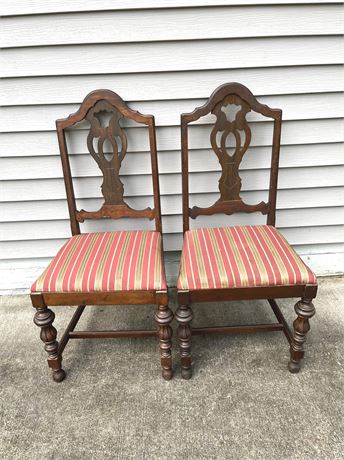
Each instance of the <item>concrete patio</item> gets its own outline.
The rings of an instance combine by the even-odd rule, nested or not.
[[[64,353],[64,366],[68,378],[59,385],[51,380],[38,328],[32,323],[33,311],[28,296],[0,297],[0,459],[212,459],[344,459],[344,278],[322,278],[320,282],[319,294],[315,304],[317,312],[311,323],[304,366],[299,374],[293,375],[287,371],[288,344],[282,332],[245,335],[195,337],[193,341],[194,377],[188,382],[180,378],[177,352],[174,346],[175,377],[169,382],[161,380],[157,344],[155,338],[93,341],[70,341]],[[227,324],[274,320],[267,302],[253,302],[195,306],[195,324]],[[131,307],[89,307],[80,321],[81,328],[101,328],[150,327],[152,323],[152,307]],[[61,332],[71,316],[73,307],[55,308],[57,329]],[[290,323],[294,319],[293,300],[279,302]]]

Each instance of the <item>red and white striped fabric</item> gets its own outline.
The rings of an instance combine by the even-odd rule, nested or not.
[[[119,231],[113,232],[94,233],[75,235],[61,248],[56,256],[47,268],[32,286],[31,292],[83,292],[106,291],[151,290],[161,290],[166,289],[166,284],[161,251],[161,236],[159,232],[149,231]]]
[[[264,226],[241,226],[222,228],[205,228],[192,230],[185,232],[183,247],[180,273],[177,285],[178,289],[193,290],[200,289],[233,288],[264,286],[308,284],[316,284],[316,278],[312,271],[308,268],[276,228],[272,226],[262,225]]]

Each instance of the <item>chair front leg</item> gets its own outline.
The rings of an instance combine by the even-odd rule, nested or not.
[[[172,377],[172,336],[173,332],[170,324],[172,321],[174,316],[170,308],[166,305],[158,305],[156,311],[155,315],[155,319],[158,324],[158,331],[160,352],[160,356],[162,371],[162,377],[166,380],[170,380]]]
[[[301,365],[301,361],[305,355],[304,346],[307,334],[310,329],[309,319],[314,316],[315,312],[315,308],[312,302],[313,299],[303,298],[295,304],[295,311],[298,316],[297,317],[293,324],[294,328],[293,336],[290,348],[290,360],[288,366],[290,372],[295,373],[299,372]]]
[[[59,382],[63,381],[66,375],[65,371],[62,368],[61,361],[62,363],[62,358],[58,351],[59,344],[56,340],[57,332],[55,328],[52,324],[55,318],[54,312],[45,306],[36,307],[36,312],[34,316],[34,322],[37,326],[41,328],[40,338],[44,342],[45,346],[44,345],[45,350],[48,354],[48,365],[52,370],[52,377],[55,382]]]
[[[193,313],[191,307],[187,304],[178,306],[176,313],[176,319],[179,324],[177,329],[178,334],[181,362],[181,374],[184,379],[190,379],[192,375],[191,360],[191,339],[192,333],[190,324],[193,318]]]

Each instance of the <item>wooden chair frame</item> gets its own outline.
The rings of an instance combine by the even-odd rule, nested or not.
[[[134,217],[144,217],[155,220],[155,230],[161,233],[161,216],[155,126],[154,115],[143,115],[129,108],[117,94],[109,90],[96,90],[87,95],[77,112],[64,119],[57,120],[56,125],[62,163],[71,227],[72,235],[80,234],[80,223],[87,219]],[[52,370],[53,381],[60,382],[65,378],[65,372],[62,368],[62,352],[70,339],[121,338],[155,336],[159,337],[162,372],[163,379],[169,380],[172,376],[172,362],[171,347],[172,331],[170,324],[173,319],[173,314],[168,305],[168,294],[167,290],[140,290],[105,292],[69,292],[65,293],[51,292],[37,292],[31,294],[32,305],[36,308],[34,323],[41,328],[41,339],[45,345],[45,349],[48,354],[48,365]],[[149,134],[154,200],[154,209],[148,208],[141,210],[132,210],[123,200],[123,188],[119,179],[119,167],[117,173],[106,178],[103,170],[103,180],[102,190],[105,200],[101,208],[97,212],[77,211],[65,134],[65,130],[84,120],[97,104],[98,110],[103,110],[116,112],[119,118],[123,117],[148,126]],[[84,310],[86,305],[111,305],[115,304],[156,304],[155,318],[159,330],[116,330],[94,331],[75,331],[76,326]],[[64,305],[75,305],[77,308],[59,343],[56,341],[57,332],[53,324],[55,313],[47,307]],[[122,144],[126,142],[123,137]],[[114,134],[120,135],[118,131]]]
[[[204,105],[189,113],[181,114],[182,175],[183,213],[183,234],[189,229],[189,221],[190,217],[194,219],[199,215],[211,215],[217,213],[223,213],[230,215],[236,212],[260,212],[267,215],[267,224],[275,226],[276,203],[281,127],[282,113],[281,109],[272,109],[260,103],[246,87],[238,83],[227,83],[216,89]],[[247,106],[243,117],[247,111],[252,110],[274,120],[269,193],[268,203],[262,202],[256,205],[247,205],[238,196],[227,200],[221,190],[221,178],[220,183],[221,199],[208,208],[189,207],[188,143],[188,124],[197,120],[214,110],[217,105],[226,98],[233,101],[237,96]],[[229,288],[217,289],[177,290],[178,306],[175,316],[179,324],[178,329],[178,336],[180,349],[182,378],[189,379],[192,375],[191,362],[191,336],[205,334],[244,333],[272,331],[283,331],[290,345],[290,360],[288,365],[290,372],[295,373],[299,371],[301,361],[304,356],[304,346],[306,335],[310,328],[309,319],[316,313],[312,301],[317,291],[317,285],[279,285],[268,287]],[[190,304],[197,302],[207,302],[245,300],[251,299],[267,299],[277,319],[278,323],[268,324],[191,328],[190,324],[193,318],[193,314]],[[294,307],[298,318],[294,321],[294,329],[293,334],[274,298],[292,298],[301,297]],[[234,180],[234,174],[229,178]],[[221,156],[218,155],[221,164]]]

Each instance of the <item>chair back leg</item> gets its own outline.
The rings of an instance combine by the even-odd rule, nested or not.
[[[52,377],[55,382],[60,382],[64,380],[66,375],[65,371],[62,368],[62,357],[59,351],[59,345],[56,339],[57,335],[57,329],[52,325],[55,318],[54,312],[45,306],[42,307],[36,307],[36,312],[34,316],[34,322],[37,326],[41,328],[40,337],[44,344],[44,348],[48,355],[48,365],[52,370]]]
[[[158,304],[155,315],[155,319],[158,325],[158,331],[160,352],[160,356],[162,371],[162,377],[166,380],[171,380],[173,372],[172,367],[172,335],[173,333],[170,324],[172,321],[174,316],[170,308],[166,305],[162,305]]]
[[[178,327],[177,331],[180,351],[181,365],[181,374],[184,379],[190,379],[192,375],[192,369],[191,365],[192,361],[191,356],[191,339],[192,335],[191,324],[190,324],[193,318],[193,312],[189,304],[185,302],[183,292],[178,293],[178,301],[179,305],[176,311],[175,317],[178,323]]]
[[[314,316],[315,312],[315,308],[312,302],[313,299],[303,298],[295,304],[295,311],[298,316],[297,317],[293,324],[294,330],[291,344],[290,349],[290,360],[288,366],[290,372],[295,373],[299,372],[301,365],[301,361],[305,355],[304,346],[307,334],[310,329],[309,319]]]

